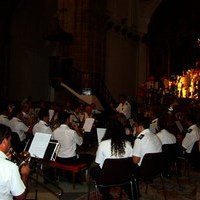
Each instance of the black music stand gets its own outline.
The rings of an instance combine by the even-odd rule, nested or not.
[[[42,186],[44,188],[52,193],[60,200],[63,193],[63,192],[62,188],[61,188],[46,177],[44,175],[42,171],[43,167],[44,167],[44,163],[51,161],[55,161],[56,158],[60,147],[60,144],[55,140],[50,140],[50,138],[49,136],[49,140],[45,141],[44,145],[45,147],[40,150],[45,151],[40,155],[41,152],[39,152],[39,156],[37,156],[38,151],[37,149],[41,147],[39,146],[43,144],[41,143],[40,142],[40,138],[38,137],[43,136],[40,134],[46,134],[44,133],[36,133],[32,141],[30,141],[26,148],[30,148],[29,149],[31,156],[31,161],[30,166],[32,162],[32,164],[34,167],[34,172],[36,176],[35,177],[31,176],[30,177],[34,182],[35,180],[35,196],[34,200],[37,200],[38,198],[38,185]],[[60,190],[58,193],[53,192],[53,190],[46,186],[48,185],[41,183],[38,181],[39,175],[46,179],[55,187]],[[37,137],[39,138],[34,138]]]

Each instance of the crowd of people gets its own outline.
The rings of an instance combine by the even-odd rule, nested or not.
[[[200,108],[198,104],[190,104],[186,106],[176,100],[173,104],[162,107],[145,106],[143,109],[139,108],[134,112],[125,95],[120,95],[118,106],[110,105],[113,112],[108,114],[104,111],[97,110],[95,104],[85,105],[82,102],[74,105],[67,102],[63,105],[55,103],[46,103],[42,101],[35,105],[30,99],[17,104],[5,102],[1,102],[0,107],[0,164],[5,165],[9,172],[14,174],[6,179],[2,178],[5,177],[4,168],[0,168],[0,184],[7,189],[0,191],[0,199],[11,199],[12,195],[19,199],[23,199],[26,192],[27,179],[30,169],[24,166],[18,170],[14,163],[10,162],[9,152],[10,146],[18,153],[22,152],[28,141],[32,139],[37,132],[41,133],[50,134],[52,140],[56,140],[60,145],[56,161],[63,164],[74,164],[83,162],[88,164],[91,169],[91,174],[94,179],[101,175],[101,170],[106,158],[115,158],[132,157],[133,163],[133,171],[137,174],[145,154],[151,153],[162,152],[162,146],[165,144],[177,144],[177,154],[184,156],[190,160],[193,167],[196,168],[200,167],[200,161],[197,159],[190,159],[192,150],[194,143],[200,140],[200,130],[199,126],[200,120]],[[83,128],[84,123],[87,118],[95,118],[91,131],[85,131]],[[108,200],[112,198],[108,189],[100,189],[103,199]],[[105,128],[105,134],[100,142],[98,142],[97,128]],[[15,188],[12,181],[13,176],[17,177],[19,188]],[[95,149],[95,155],[87,153],[91,149]],[[81,147],[82,153],[77,152],[77,147]]]

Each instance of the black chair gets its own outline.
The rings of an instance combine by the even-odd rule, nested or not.
[[[133,182],[136,190],[137,189],[137,185],[136,180],[133,175],[133,165],[132,156],[127,158],[111,159],[107,159],[105,160],[100,174],[97,178],[96,180],[90,180],[89,183],[88,200],[90,197],[90,192],[91,182],[94,182],[95,186],[95,189],[96,199],[98,199],[98,190],[100,187],[103,188],[119,187],[121,188],[120,197],[121,200],[122,196],[122,189],[123,185],[124,187],[129,185],[130,187],[130,192],[131,198],[132,200],[134,199]]]
[[[196,141],[193,146],[192,149],[191,153],[189,154],[188,155],[188,161],[193,168],[195,168],[195,169],[200,167],[200,158],[199,145],[199,141]]]
[[[139,181],[143,181],[146,183],[146,187],[145,192],[147,193],[148,188],[148,184],[152,182],[156,177],[160,176],[163,190],[163,192],[165,200],[167,199],[166,194],[164,182],[163,177],[163,170],[164,160],[164,156],[163,152],[159,152],[161,153],[149,153],[144,156],[140,167],[138,177]]]
[[[166,144],[162,145],[162,149],[164,156],[165,160],[164,158],[165,163],[164,168],[164,172],[163,170],[164,175],[169,176],[170,176],[174,171],[177,178],[177,183],[179,183],[178,178],[178,171],[177,164],[178,150],[178,146],[175,142],[174,144]]]
[[[183,155],[179,156],[178,157],[178,161],[182,163],[179,168],[183,168],[184,166],[184,175],[185,173],[188,177],[188,182],[190,182],[190,172],[191,168],[200,168],[200,158],[199,145],[199,141],[196,141],[193,146],[192,149],[191,153],[184,153]]]

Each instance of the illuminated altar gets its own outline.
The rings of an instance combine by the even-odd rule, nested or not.
[[[186,74],[181,75],[183,76],[178,76],[177,79],[177,89],[178,97],[181,98],[187,98],[198,99],[200,98],[199,94],[200,84],[200,70],[198,69],[191,69],[187,71]]]
[[[182,75],[172,76],[169,78],[163,77],[159,80],[155,80],[153,76],[149,77],[146,82],[141,84],[138,88],[138,96],[144,99],[145,103],[150,104],[165,104],[169,102],[171,100],[175,98],[185,98],[197,100],[200,99],[200,69],[190,69],[186,72],[182,72],[184,73]]]

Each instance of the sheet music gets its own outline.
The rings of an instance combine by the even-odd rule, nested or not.
[[[97,128],[97,132],[98,144],[102,141],[101,140],[105,134],[106,130],[106,128]]]
[[[94,122],[94,118],[86,118],[84,123],[83,128],[85,132],[90,132],[92,128]]]
[[[54,110],[53,109],[49,109],[49,120],[50,122],[54,114]]]
[[[157,124],[155,123],[151,123],[150,126],[150,128],[149,128],[152,133],[156,133],[157,129]]]
[[[175,122],[180,132],[184,131],[183,130],[183,127],[180,121],[177,121]]]
[[[33,139],[29,149],[29,154],[30,152],[31,157],[41,158],[41,159],[43,158],[48,145],[50,141],[51,135],[51,134],[42,133],[36,132]]]

